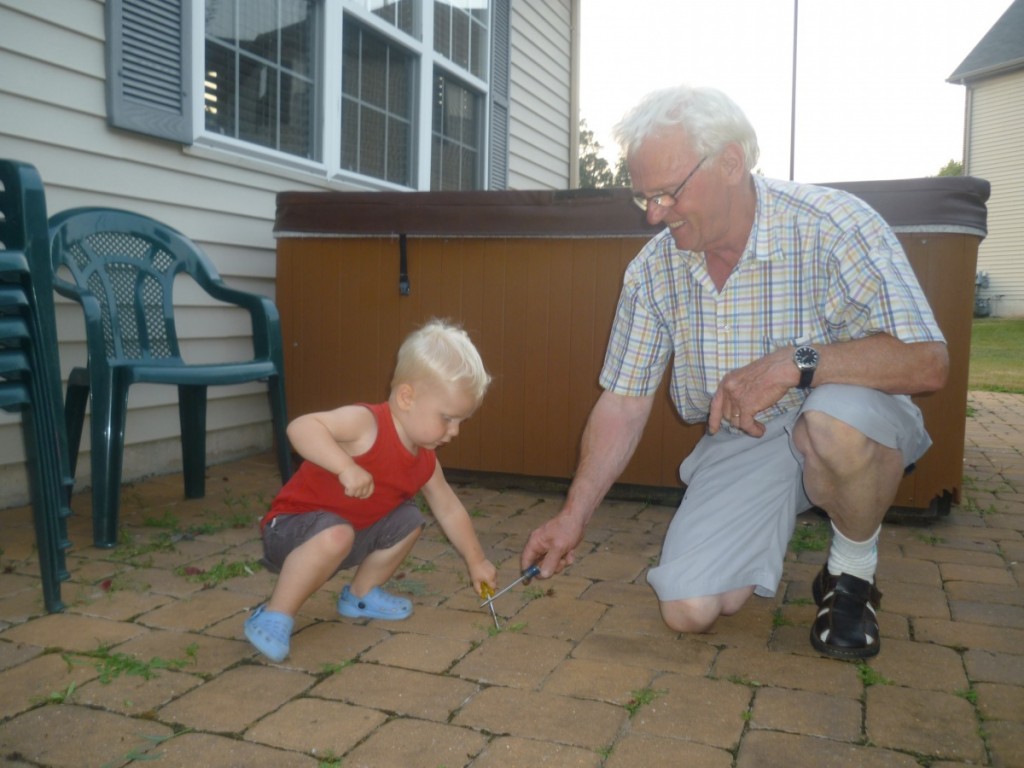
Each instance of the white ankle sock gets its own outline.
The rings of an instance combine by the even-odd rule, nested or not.
[[[832,523],[833,535],[828,560],[828,571],[835,576],[845,573],[873,583],[878,560],[877,549],[877,543],[881,529],[881,525],[867,541],[859,542],[852,541],[839,532]]]

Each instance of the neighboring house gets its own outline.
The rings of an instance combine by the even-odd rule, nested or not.
[[[964,173],[989,180],[992,193],[988,205],[988,235],[979,247],[978,270],[988,275],[988,285],[978,294],[989,302],[992,315],[1007,316],[1024,315],[1024,0],[1015,0],[947,80],[967,87],[966,105]]]
[[[202,246],[230,285],[275,296],[275,195],[284,190],[564,189],[576,184],[579,0],[225,0],[0,0],[0,156],[33,163],[44,179],[49,213],[80,205],[118,206],[151,215],[183,231]],[[136,385],[132,391],[126,437],[125,480],[181,468],[175,388]],[[208,456],[210,463],[269,448],[271,440],[265,386],[255,385],[210,389]],[[247,318],[190,293],[179,300],[189,305],[183,345],[187,360],[239,359],[250,353]],[[27,500],[19,417],[0,412],[0,508]],[[62,301],[57,308],[63,374],[85,362],[84,334],[78,306]],[[88,483],[88,439],[77,472],[79,484]]]

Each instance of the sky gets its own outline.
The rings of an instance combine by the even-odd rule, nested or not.
[[[1011,4],[1011,0],[801,0],[797,15],[795,150],[793,154],[794,179],[807,182],[833,182],[934,176],[951,159],[962,161],[965,87],[946,80]],[[791,111],[793,56],[794,0],[582,0],[580,112],[613,168],[619,153],[611,128],[646,92],[680,83],[713,86],[727,93],[744,111],[757,132],[761,151],[758,167],[767,177],[790,177]]]

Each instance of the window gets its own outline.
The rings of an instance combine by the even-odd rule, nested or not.
[[[106,0],[108,119],[114,126],[185,144],[200,143],[371,188],[474,189],[505,186],[508,150],[509,0]]]
[[[205,129],[213,133],[309,159],[316,157],[314,128],[316,124],[316,8],[313,0],[206,0],[204,101]]]
[[[413,92],[413,62],[411,56],[385,39],[366,30],[355,21],[344,25],[342,81],[341,144],[341,168],[406,186],[412,186]]]
[[[479,98],[472,91],[450,78],[440,73],[436,78],[436,94],[434,107],[431,170],[431,190],[470,190],[479,188],[479,169],[480,163]]]

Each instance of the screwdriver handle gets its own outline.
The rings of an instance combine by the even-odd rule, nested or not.
[[[493,595],[488,599],[481,603],[481,607],[490,603],[521,582],[525,580],[534,578],[540,574],[540,568],[535,563],[523,571],[520,577]]]

